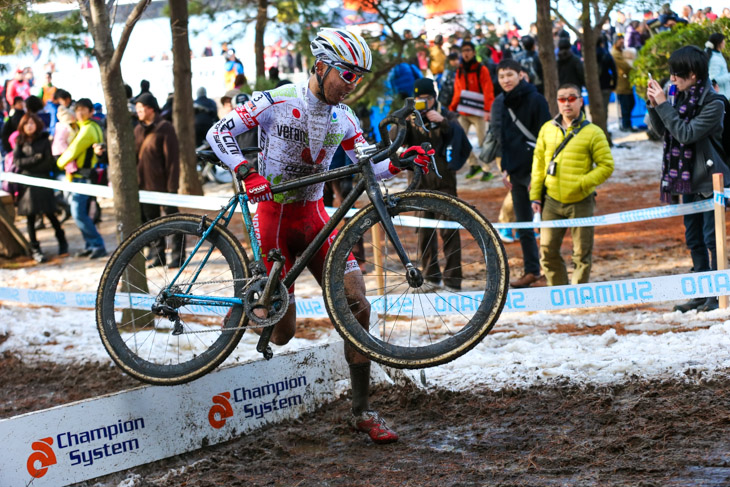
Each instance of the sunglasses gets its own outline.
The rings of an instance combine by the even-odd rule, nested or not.
[[[359,83],[363,80],[363,74],[354,72],[355,71],[348,70],[344,68],[333,65],[328,65],[337,70],[340,78],[348,84]]]
[[[578,101],[578,97],[574,95],[571,95],[567,97],[558,97],[557,100],[560,103],[574,103],[577,99]]]
[[[670,70],[670,76],[672,76],[680,78],[687,78],[689,77],[689,73],[685,72],[677,72]]]

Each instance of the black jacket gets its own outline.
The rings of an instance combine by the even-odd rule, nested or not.
[[[599,68],[599,81],[601,90],[613,90],[616,88],[617,78],[617,68],[613,56],[605,49],[597,46],[597,60]]]
[[[35,140],[25,143],[18,142],[13,152],[13,160],[21,175],[50,179],[51,172],[55,170],[55,163],[51,154],[51,145],[47,133],[43,132]],[[56,207],[53,189],[34,186],[25,186],[21,184],[17,203],[19,215],[35,215],[55,212]]]
[[[500,126],[499,134],[502,150],[502,158],[501,165],[502,169],[512,176],[520,177],[529,176],[531,170],[534,145],[528,144],[528,139],[512,119],[509,109],[513,111],[516,117],[536,139],[543,124],[551,119],[548,104],[544,96],[540,95],[534,85],[521,80],[514,89],[497,98],[494,103],[501,105],[492,110],[500,114]]]
[[[459,118],[457,114],[437,106],[436,108],[445,119],[437,124],[429,122],[424,116],[424,123],[430,131],[428,135],[416,128],[413,122],[407,123],[406,134],[403,145],[408,146],[419,145],[424,142],[430,142],[435,152],[434,157],[438,171],[442,178],[440,178],[432,171],[422,177],[418,189],[438,190],[449,194],[456,195],[456,179],[455,172],[449,169],[446,154],[448,145],[453,144],[455,134],[461,135],[464,131],[458,124],[450,123]],[[391,138],[395,135],[396,129],[394,126],[391,130]]]
[[[564,50],[559,50],[557,56],[557,61],[559,85],[570,83],[574,84],[581,88],[585,86],[585,82],[584,69],[582,61],[568,49]]]

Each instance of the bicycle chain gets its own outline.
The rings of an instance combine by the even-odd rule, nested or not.
[[[234,331],[239,330],[254,329],[258,328],[263,329],[274,325],[277,323],[273,323],[269,325],[255,326],[243,326],[232,328],[204,330],[190,331],[185,331],[181,334],[184,334],[222,333],[224,331]],[[233,283],[243,281],[249,281],[249,285],[256,279],[252,277],[250,278],[243,278],[223,280],[209,281],[183,282],[176,284],[180,286],[191,285],[218,284],[222,284]],[[244,293],[248,285],[243,290]]]

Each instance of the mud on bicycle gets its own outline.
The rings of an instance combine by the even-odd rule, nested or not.
[[[406,118],[413,113],[421,129],[426,130],[411,98],[404,107],[384,119],[378,126],[383,140],[378,144],[357,146],[358,163],[271,186],[274,194],[355,174],[363,176],[285,276],[280,277],[284,259],[276,249],[263,256],[255,234],[243,186],[237,178],[237,192],[214,218],[184,213],[164,216],[140,226],[124,240],[109,259],[98,288],[96,307],[97,326],[104,346],[116,364],[133,377],[152,384],[171,385],[191,381],[213,370],[232,353],[248,327],[261,329],[256,349],[267,359],[273,355],[269,342],[274,327],[289,307],[288,289],[364,192],[371,203],[356,212],[341,228],[326,256],[322,286],[328,316],[340,335],[362,354],[379,363],[398,368],[424,368],[446,363],[466,353],[483,339],[496,323],[507,297],[508,267],[504,249],[494,227],[473,206],[455,197],[432,191],[413,191],[417,176],[404,192],[384,195],[370,165],[393,157],[405,138]],[[439,244],[436,230],[428,241],[419,241],[418,227],[459,229],[452,236],[461,240],[461,277],[459,285],[445,286],[423,269],[433,269],[434,262],[425,262],[425,251]],[[374,230],[382,230],[384,241],[374,242],[369,250],[383,257],[366,261],[369,271],[364,275],[366,303],[355,302],[345,292],[344,279],[346,263],[353,247],[364,236],[369,241]],[[146,249],[165,248],[152,244],[168,238],[184,240],[185,260],[165,267],[145,268]],[[250,257],[229,225],[239,210],[249,242]],[[354,310],[366,308],[370,312],[369,327],[360,324]],[[224,167],[212,153],[198,153],[205,160]],[[399,128],[392,143],[387,128],[392,123]],[[263,258],[275,263],[267,275]],[[251,154],[259,148],[241,149]]]

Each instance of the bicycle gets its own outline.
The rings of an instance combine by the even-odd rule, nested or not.
[[[357,146],[358,163],[271,186],[274,194],[358,173],[362,178],[282,280],[279,276],[284,263],[276,248],[266,257],[273,262],[272,271],[267,275],[241,181],[237,181],[237,192],[214,218],[189,214],[167,215],[142,225],[124,240],[109,259],[98,288],[96,307],[97,326],[103,343],[114,362],[127,373],[144,382],[166,385],[185,383],[210,372],[229,356],[247,328],[261,328],[257,349],[267,360],[273,355],[269,343],[273,327],[289,308],[288,289],[363,192],[371,203],[354,213],[339,231],[326,258],[322,287],[327,313],[340,335],[361,353],[382,364],[398,368],[425,368],[449,362],[476,346],[493,327],[506,301],[508,281],[508,262],[498,234],[476,208],[457,198],[439,192],[414,190],[418,171],[406,191],[384,196],[370,166],[393,155],[405,139],[406,117],[413,113],[420,127],[425,128],[410,98],[404,107],[380,122],[381,144]],[[363,275],[370,308],[370,327],[364,328],[353,313],[343,283],[346,262],[353,245],[377,226],[384,232],[383,242],[373,244],[372,251],[383,253],[383,263],[367,261],[371,271]],[[438,242],[437,233],[461,240],[461,277],[446,286],[438,281],[443,261],[433,251]],[[182,238],[187,255],[169,265],[145,270],[144,248],[157,249],[162,238]],[[241,211],[252,257],[250,261],[240,241],[228,227],[237,209]],[[418,230],[402,225],[433,227],[429,240],[419,237]],[[392,144],[387,129],[391,123],[399,127]],[[209,154],[199,154],[209,160],[222,164]],[[247,147],[245,154],[260,150]]]

